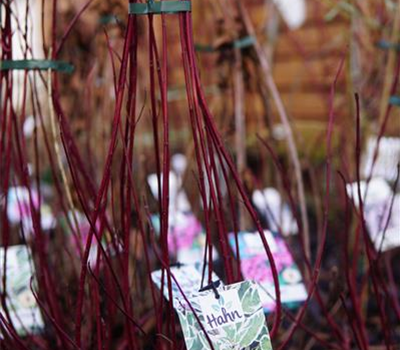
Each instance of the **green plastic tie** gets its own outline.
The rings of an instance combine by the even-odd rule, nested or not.
[[[398,51],[400,51],[400,44],[396,44],[383,40],[381,40],[376,43],[377,47],[384,50],[388,50],[392,49]]]
[[[199,52],[204,52],[211,53],[217,51],[213,46],[209,45],[195,44],[195,50]]]
[[[101,25],[114,24],[118,24],[118,20],[117,16],[110,14],[108,15],[104,15],[99,18],[99,22]]]
[[[141,15],[152,14],[176,14],[182,12],[191,12],[191,1],[159,1],[155,2],[150,0],[146,3],[129,3],[129,14]]]
[[[245,49],[254,45],[257,39],[253,36],[247,36],[233,41],[222,46],[216,48],[210,45],[195,44],[195,50],[201,52],[205,52],[209,53],[218,51],[222,50],[226,47],[241,49]]]
[[[389,100],[389,104],[397,106],[400,106],[400,96],[391,96]]]
[[[233,42],[233,47],[235,48],[242,49],[250,47],[254,45],[256,41],[255,37],[253,36],[247,36],[240,39],[238,39]]]
[[[30,60],[8,60],[0,61],[0,70],[49,70],[49,69],[65,73],[70,74],[74,71],[74,66],[68,63],[62,61],[46,60],[37,60],[34,59]]]

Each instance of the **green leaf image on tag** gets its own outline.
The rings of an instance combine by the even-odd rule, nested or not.
[[[195,314],[189,306],[181,303],[177,310],[188,350],[204,350],[211,349],[210,340],[215,350],[272,350],[272,347],[256,283],[249,281],[239,283],[218,288],[218,295],[212,290],[201,292],[191,296],[189,300]],[[196,314],[202,325],[202,328],[194,315]],[[209,341],[203,330],[203,328],[207,333]]]

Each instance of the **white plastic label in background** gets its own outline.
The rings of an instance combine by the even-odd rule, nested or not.
[[[284,20],[290,29],[294,30],[297,29],[303,25],[306,19],[307,11],[306,4],[305,0],[273,0]]]
[[[41,22],[41,15],[44,10],[42,7],[43,2],[39,0],[21,0],[17,1],[11,1],[7,6],[5,1],[1,1],[0,6],[1,24],[5,23],[5,10],[1,7],[9,6],[13,15],[10,17],[12,35],[11,45],[13,60],[32,59],[44,59],[45,55],[43,48],[43,37],[42,25],[35,25]],[[12,98],[13,108],[19,113],[23,107],[23,94],[20,92],[27,88],[27,97],[31,93],[30,88],[30,84],[26,84],[26,73],[32,80],[35,73],[17,70],[12,70],[13,81],[12,88]],[[47,97],[46,91],[46,87],[41,78],[35,81],[35,89],[41,102]],[[29,30],[21,30],[21,26],[26,25]],[[25,50],[26,44],[29,44],[29,50]]]
[[[400,246],[400,194],[394,195],[389,185],[382,178],[375,178],[370,181],[368,189],[365,181],[360,181],[360,188],[361,196],[363,201],[364,215],[369,235],[377,251],[386,251]],[[356,207],[359,207],[358,187],[357,183],[353,183],[346,186],[347,193],[353,200]]]
[[[187,212],[191,210],[191,206],[184,190],[181,188],[182,186],[180,178],[174,173],[170,171],[169,178],[169,206],[170,216],[174,217],[176,212]],[[157,174],[150,174],[147,179],[149,185],[152,193],[155,199],[158,200],[158,179]],[[162,174],[160,178],[161,183],[160,186],[162,190]]]
[[[372,177],[381,177],[390,182],[394,182],[397,176],[397,165],[400,161],[400,138],[392,137],[381,137],[380,143],[378,157],[374,166]],[[371,171],[375,152],[377,145],[377,137],[370,137],[367,143],[366,150],[363,159],[362,173],[365,178],[369,178]]]
[[[15,187],[10,187],[8,191],[7,200],[7,215],[10,222],[15,225],[22,223],[22,227],[25,234],[30,234],[34,231],[33,224],[31,206],[31,201],[35,210],[39,210],[39,197],[37,192],[35,189],[31,189],[29,195],[29,191],[26,187],[19,186]],[[55,218],[52,213],[51,209],[48,205],[44,204],[43,199],[40,208],[41,228],[44,230],[49,230],[55,227]]]
[[[171,161],[175,172],[170,172],[169,177],[169,189],[170,195],[168,231],[168,244],[170,254],[176,258],[181,264],[189,264],[202,262],[204,258],[205,244],[206,238],[201,224],[191,211],[191,207],[185,192],[182,188],[182,175],[187,166],[186,156],[177,154],[172,157]],[[158,200],[158,178],[156,174],[150,174],[147,179],[149,186],[154,197]],[[152,224],[157,234],[160,230],[160,220],[158,215],[152,215]],[[212,256],[216,259],[218,255],[214,247]]]
[[[174,154],[171,158],[171,166],[173,170],[178,176],[180,178],[182,178],[186,170],[187,166],[187,159],[185,155],[177,153],[178,154]]]
[[[269,187],[262,190],[264,191],[258,190],[254,191],[252,197],[252,201],[261,214],[267,219],[270,230],[276,232],[281,228],[283,236],[287,236],[291,234],[298,234],[298,229],[297,224],[288,205],[284,203],[280,194],[275,188]]]
[[[35,129],[35,118],[32,116],[28,116],[25,120],[23,126],[23,133],[26,138],[32,137]]]

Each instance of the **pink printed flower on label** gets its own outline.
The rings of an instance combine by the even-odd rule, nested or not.
[[[272,272],[266,259],[264,256],[259,255],[251,258],[245,259],[241,261],[243,275],[246,279],[253,280],[259,282],[273,282]]]
[[[276,240],[277,242],[277,248],[278,246],[277,252],[273,254],[275,263],[278,271],[280,271],[286,267],[291,266],[294,262],[292,257],[286,246],[285,242],[281,239],[280,238]]]

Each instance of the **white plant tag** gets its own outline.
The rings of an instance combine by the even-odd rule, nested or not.
[[[32,201],[33,206],[36,210],[40,209],[41,219],[40,224],[43,230],[49,230],[55,227],[55,218],[52,213],[51,208],[42,202],[39,209],[39,197],[37,191],[33,189],[29,192],[28,188],[21,186],[16,187],[10,187],[8,191],[7,215],[10,222],[15,225],[22,223],[22,227],[26,235],[29,235],[34,232],[32,216],[33,214],[31,210],[30,201]]]
[[[208,350],[213,347],[216,350],[245,350],[249,349],[256,350],[272,350],[268,329],[265,323],[265,318],[258,291],[257,285],[253,282],[249,281],[221,287],[215,291],[211,289],[203,292],[200,292],[190,298],[190,306],[185,303],[180,303],[177,309],[185,339],[187,350]]]
[[[179,153],[174,155],[171,158],[171,166],[172,168],[178,176],[180,179],[183,176],[187,168],[188,161],[185,155]]]
[[[31,263],[27,246],[20,245],[7,247],[6,264],[6,287],[7,297],[6,301],[11,320],[18,334],[23,335],[27,333],[38,333],[43,329],[44,325],[41,314],[35,299],[31,291],[30,286],[32,275]],[[0,265],[3,266],[5,250],[2,246],[0,249]],[[1,276],[4,272],[1,268]],[[1,283],[0,291],[3,287]]]
[[[275,188],[269,187],[262,190],[257,190],[253,192],[252,199],[254,204],[263,216],[267,219],[270,230],[275,232],[281,229],[284,236],[298,233],[298,229],[296,221],[287,203],[284,202],[279,192]]]
[[[198,301],[201,307],[202,312],[206,321],[206,329],[210,331],[226,325],[235,324],[244,320],[244,315],[237,290],[233,289],[223,291],[223,295],[219,295],[218,300],[212,292],[199,298]]]
[[[173,172],[169,172],[169,206],[170,216],[174,216],[176,212],[186,212],[191,210],[190,203],[185,192],[182,188],[181,179]],[[158,179],[157,174],[150,174],[147,179],[149,185],[152,193],[155,199],[158,199]],[[162,188],[162,174],[160,178],[161,182],[161,190]]]
[[[273,0],[283,18],[290,29],[295,30],[302,26],[306,19],[306,4],[305,0]]]
[[[202,286],[201,284],[202,280],[202,264],[198,263],[199,264],[177,266],[170,268],[171,273],[175,278],[178,282],[179,286],[182,290],[184,294],[187,298],[191,297],[193,294],[197,293]],[[175,308],[177,307],[176,303],[177,299],[183,299],[182,294],[175,281],[171,279],[172,290],[172,294],[174,298],[173,302]],[[162,273],[161,269],[156,271],[152,272],[151,276],[153,281],[159,289],[161,289],[162,281]],[[164,288],[163,293],[165,298],[169,301],[169,293],[168,289],[167,276],[165,271],[164,276]],[[219,280],[219,278],[213,271],[212,276],[212,280],[215,281]],[[205,283],[207,283],[208,271],[206,267],[205,278]]]
[[[381,137],[380,143],[378,157],[375,163],[372,176],[375,177],[383,177],[385,180],[394,182],[397,176],[397,165],[400,160],[400,137]],[[370,137],[367,143],[365,153],[363,157],[363,163],[362,170],[364,178],[368,178],[371,172],[374,161],[374,157],[377,145],[377,137]]]
[[[393,197],[393,193],[389,185],[383,179],[375,178],[370,181],[368,189],[365,181],[360,181],[360,190],[363,201],[364,215],[369,235],[377,251],[386,251],[400,246],[400,195],[398,194]],[[346,186],[348,195],[353,199],[355,205],[359,208],[358,183],[353,183]]]

